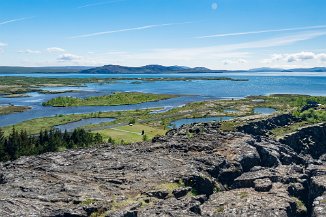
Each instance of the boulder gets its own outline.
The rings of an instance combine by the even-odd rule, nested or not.
[[[266,179],[258,179],[254,181],[254,189],[259,192],[266,192],[270,191],[270,190],[272,187],[272,183],[270,179],[268,178],[264,178]]]

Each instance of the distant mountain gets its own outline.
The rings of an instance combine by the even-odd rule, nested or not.
[[[291,72],[326,72],[326,67],[316,67],[312,68],[298,68],[294,69],[284,70],[282,71]]]
[[[198,67],[192,68],[181,66],[172,66],[152,65],[148,65],[140,67],[129,67],[117,65],[106,65],[102,67],[98,67],[81,71],[80,73],[91,74],[154,74],[175,73],[220,73],[225,72],[225,70],[219,71],[215,70],[211,70],[207,68],[202,67]]]
[[[181,73],[216,73],[239,72],[237,73],[246,72],[253,72],[251,73],[260,72],[326,72],[326,67],[304,68],[285,69],[279,68],[270,68],[266,67],[258,68],[247,70],[213,70],[203,67],[194,67],[194,68],[183,66],[171,66],[153,65],[149,65],[138,67],[132,67],[116,65],[104,65],[106,66],[99,67],[75,66],[53,67],[22,67],[0,66],[0,74],[13,74],[36,73],[73,73],[96,74],[158,74]]]
[[[20,67],[4,66],[0,66],[0,73],[3,74],[15,74],[34,73],[76,73],[81,71],[82,70],[90,69],[92,67],[80,66],[75,66],[55,67]]]
[[[248,70],[250,72],[279,72],[284,70],[285,69],[277,68],[271,68],[267,67],[264,67],[260,68],[256,68]]]

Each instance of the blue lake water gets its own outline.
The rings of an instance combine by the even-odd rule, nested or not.
[[[115,120],[116,119],[110,118],[91,118],[87,119],[84,119],[79,121],[73,122],[67,124],[61,125],[56,126],[55,128],[62,131],[62,132],[66,130],[66,131],[71,132],[75,129],[81,127],[89,125],[98,124],[107,122],[111,122]]]
[[[170,109],[174,107],[183,105],[191,102],[215,99],[235,98],[233,99],[242,98],[251,95],[264,95],[280,93],[295,94],[326,95],[326,73],[256,73],[228,73],[214,74],[210,73],[204,74],[157,74],[151,75],[147,74],[117,75],[85,74],[22,74],[18,75],[10,74],[12,76],[46,77],[59,78],[84,78],[91,77],[104,78],[108,77],[129,78],[145,78],[168,77],[227,77],[245,79],[249,79],[249,81],[198,80],[188,81],[172,81],[138,82],[136,83],[132,80],[127,80],[104,84],[88,84],[84,87],[62,87],[58,88],[50,87],[43,89],[50,90],[78,90],[78,92],[55,94],[49,94],[29,93],[29,97],[17,98],[0,98],[0,104],[9,104],[29,106],[33,108],[23,113],[10,114],[1,116],[0,127],[15,124],[25,120],[36,118],[62,114],[85,113],[104,111],[115,111],[139,109],[152,108],[159,108]],[[118,91],[131,91],[164,94],[178,94],[183,96],[172,99],[134,105],[114,106],[77,107],[61,108],[43,107],[42,103],[52,98],[60,96],[86,97],[93,96],[111,94]],[[1,74],[0,76],[10,76]]]
[[[272,108],[260,108],[256,107],[258,108],[254,108],[254,113],[257,114],[264,114],[268,115],[273,113],[277,111],[276,110]]]
[[[196,118],[182,119],[172,122],[171,123],[169,127],[172,128],[177,128],[181,127],[181,126],[186,124],[201,123],[218,122],[229,120],[233,119],[233,117],[209,117],[205,118]]]

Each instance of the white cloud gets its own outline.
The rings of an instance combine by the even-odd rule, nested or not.
[[[323,25],[319,26],[315,26],[299,27],[295,28],[277,29],[264,30],[256,31],[244,32],[230,33],[218,34],[195,37],[200,39],[207,38],[226,37],[229,36],[239,36],[255,34],[269,33],[280,32],[296,31],[301,30],[306,30],[321,29],[325,29],[326,27],[326,25]]]
[[[244,59],[239,59],[238,62],[244,64],[248,63],[248,61]]]
[[[322,61],[326,61],[326,53],[321,53],[317,55],[317,58]]]
[[[304,32],[298,34],[272,38],[263,40],[253,41],[243,43],[239,43],[200,47],[179,48],[161,49],[157,49],[138,51],[133,52],[129,51],[121,51],[101,53],[97,53],[83,57],[78,60],[79,65],[101,65],[110,63],[124,65],[129,65],[138,66],[153,63],[165,65],[176,65],[199,66],[205,66],[211,68],[220,68],[224,67],[224,60],[230,60],[234,62],[226,66],[236,68],[251,67],[246,61],[250,59],[252,54],[258,49],[274,47],[280,47],[312,39],[326,34],[326,32]],[[258,66],[257,63],[254,67]]]
[[[224,65],[239,64],[244,64],[248,63],[248,61],[244,59],[238,59],[236,60],[224,60],[223,63]]]
[[[150,25],[138,27],[132,28],[122,29],[118,30],[106,31],[93,33],[80,35],[70,37],[70,39],[80,38],[95,37],[93,36],[105,35],[117,33],[133,31],[136,31],[149,29],[162,27],[178,25],[187,24],[193,23],[191,22],[184,22],[182,23],[176,23],[158,24]]]
[[[326,53],[319,53],[319,54],[312,52],[297,52],[299,53],[283,54],[273,54],[270,58],[263,61],[264,63],[281,62],[286,62],[290,63],[297,62],[302,62],[310,60],[322,61],[326,61]]]
[[[42,52],[37,50],[25,49],[27,50],[22,50],[18,51],[18,53],[31,54],[39,54]]]
[[[57,47],[52,47],[45,49],[48,51],[46,52],[53,53],[64,53],[65,51],[65,49]]]
[[[315,59],[316,57],[314,53],[310,52],[299,52],[301,53],[296,53],[287,55],[287,57],[286,57],[288,62],[304,61],[307,60]]]
[[[114,3],[126,1],[127,0],[113,0],[111,1],[101,2],[89,4],[83,5],[77,8],[84,8],[96,6],[105,5],[112,4]]]
[[[77,61],[81,59],[81,56],[79,56],[72,54],[67,53],[65,54],[60,55],[57,59],[57,61],[62,62],[72,62]]]
[[[21,21],[33,18],[31,17],[23,17],[25,18],[12,19],[10,20],[0,21],[0,25],[3,25],[7,24]]]

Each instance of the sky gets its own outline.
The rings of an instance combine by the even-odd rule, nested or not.
[[[172,65],[195,67],[207,67],[213,69],[246,69],[264,67],[289,68],[326,66],[326,0],[321,0],[0,0],[0,65],[5,66],[99,66],[109,64],[114,64],[130,66],[139,66],[151,64]]]

